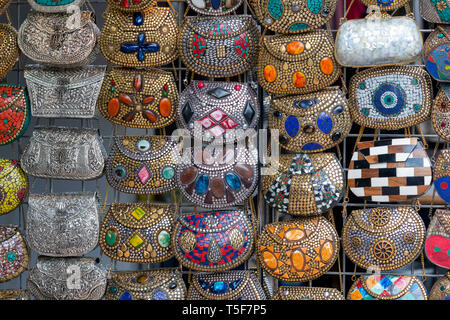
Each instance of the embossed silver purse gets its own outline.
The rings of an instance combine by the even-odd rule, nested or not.
[[[106,68],[106,66],[93,66],[93,65],[72,69],[61,69],[47,68],[40,65],[27,65],[24,70],[24,76],[26,80],[28,90],[31,104],[31,112],[33,117],[60,118],[93,118],[96,113],[96,102],[100,92]]]
[[[84,193],[37,194],[30,194],[28,200],[28,209],[26,222],[27,242],[30,248],[42,255],[57,257],[65,257],[82,255],[88,253],[96,247],[98,241],[99,227],[99,205],[96,193],[88,192]]]
[[[100,300],[103,296],[105,292],[107,279],[106,278],[106,270],[103,270],[95,264],[95,260],[91,258],[58,258],[39,256],[35,266],[30,272],[27,281],[27,288],[36,300]],[[75,273],[79,275],[79,286],[72,285],[71,278]]]
[[[82,66],[92,63],[100,51],[99,44],[100,32],[93,20],[92,13],[87,11],[81,12],[79,22],[69,14],[63,13],[44,13],[31,11],[28,15],[26,19],[22,24],[19,30],[18,37],[18,44],[22,52],[29,58],[38,63],[45,65],[66,68],[70,68]]]
[[[240,140],[246,136],[247,130],[257,127],[260,113],[257,98],[254,91],[248,84],[233,82],[220,82],[192,81],[181,94],[178,111],[178,125],[182,128],[188,129],[192,135],[197,139],[202,139],[206,142],[214,141],[215,138],[221,138],[233,140]],[[197,122],[200,130],[194,129]],[[230,136],[230,129],[235,134]]]
[[[23,152],[21,159],[21,165],[23,170],[28,174],[36,177],[62,179],[78,180],[95,179],[102,175],[106,157],[106,153],[101,136],[99,134],[97,129],[86,129],[55,127],[44,128],[39,127],[34,129],[32,136],[28,145]]]

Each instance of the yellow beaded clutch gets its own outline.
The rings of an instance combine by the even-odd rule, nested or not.
[[[23,171],[19,166],[17,160],[0,159],[0,215],[9,213],[18,207],[28,192],[28,181],[27,177]]]

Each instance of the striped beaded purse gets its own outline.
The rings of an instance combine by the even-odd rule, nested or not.
[[[439,137],[445,141],[450,141],[450,84],[441,83],[440,89],[434,101],[431,113],[431,119],[433,127],[436,133]]]
[[[304,94],[320,90],[332,84],[337,80],[341,73],[341,69],[334,57],[334,51],[333,41],[329,33],[324,30],[317,30],[298,35],[273,35],[264,37],[260,46],[257,70],[258,83],[268,92],[274,94]]]
[[[208,272],[225,271],[237,267],[248,259],[252,251],[254,239],[253,227],[247,216],[247,213],[241,210],[237,211],[225,211],[201,213],[193,213],[181,214],[178,218],[174,230],[173,245],[175,256],[180,263],[189,269]]]
[[[425,242],[425,246],[424,250],[426,255],[431,262],[436,265],[443,268],[450,269],[450,210],[436,210],[429,225],[426,236]]]
[[[177,114],[178,100],[178,91],[176,86],[174,77],[172,73],[156,69],[142,70],[137,70],[117,67],[113,67],[104,79],[97,104],[99,110],[103,117],[112,123],[128,127],[147,129],[161,128],[170,125],[175,119]]]
[[[8,281],[20,275],[27,267],[29,256],[26,243],[23,238],[18,226],[1,225],[0,228],[0,283]]]
[[[419,0],[420,8],[420,12],[423,19],[431,23],[442,24],[450,24],[450,1],[446,0]]]
[[[450,149],[445,149],[447,150],[442,150],[438,157],[436,161],[433,169],[434,181],[434,186],[438,194],[446,203],[450,204]]]
[[[6,214],[14,210],[20,205],[27,194],[29,189],[28,180],[27,176],[21,168],[16,160],[11,160],[0,158],[0,215]]]
[[[0,145],[8,144],[16,140],[21,137],[28,127],[31,116],[27,90],[25,87],[20,87],[5,85],[0,85]]]
[[[348,176],[348,185],[354,195],[368,201],[379,202],[388,202],[405,201],[419,196],[425,193],[431,184],[432,178],[432,174],[431,163],[421,141],[416,138],[403,138],[401,139],[393,139],[374,141],[360,142],[356,147],[357,151],[353,155],[349,165]]]

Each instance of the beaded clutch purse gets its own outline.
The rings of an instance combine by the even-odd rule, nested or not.
[[[258,82],[268,92],[274,94],[303,94],[321,90],[335,82],[341,73],[341,69],[336,62],[333,51],[333,41],[329,33],[324,30],[316,30],[304,34],[294,35],[277,35],[265,36],[260,47],[257,69]]]
[[[395,130],[419,124],[427,120],[430,114],[433,98],[432,82],[431,78],[425,70],[420,67],[412,66],[395,66],[391,67],[371,68],[358,73],[352,77],[349,87],[349,96],[350,112],[353,119],[359,126],[377,129]]]
[[[107,279],[106,278],[106,271],[97,266],[94,259],[90,258],[58,258],[39,256],[34,267],[29,273],[27,281],[27,288],[36,300],[100,300],[105,293]],[[74,269],[79,276],[78,280],[80,285],[73,284]]]
[[[393,11],[397,9],[401,8],[405,6],[409,3],[409,0],[361,0],[361,1],[364,5],[369,6],[377,5],[380,9],[382,11]],[[419,1],[422,2],[423,0]]]
[[[254,240],[253,227],[245,212],[241,211],[227,211],[200,213],[194,213],[182,214],[178,217],[176,226],[174,230],[173,245],[175,256],[180,263],[190,269],[209,272],[220,271],[225,271],[236,267],[248,259],[252,251]]]
[[[239,15],[241,16],[201,17],[186,17],[181,25],[178,46],[182,60],[186,67],[194,72],[207,77],[229,77],[241,74],[248,70],[256,63],[259,34],[256,23],[251,16]]]
[[[41,255],[57,257],[62,257],[77,256],[85,254],[93,250],[97,245],[99,230],[99,206],[97,197],[95,193],[64,193],[60,194],[30,194],[28,198],[28,209],[26,222],[27,242],[29,247]]]
[[[225,141],[241,140],[248,135],[250,129],[255,129],[259,123],[260,109],[256,95],[249,85],[244,83],[228,82],[220,82],[192,81],[181,94],[178,110],[178,126],[188,130],[195,139],[202,140],[209,143],[214,142],[217,138],[220,142]],[[198,124],[199,128],[195,129],[195,124]],[[218,138],[225,138],[223,141]]]
[[[435,31],[430,34],[424,44],[423,56],[426,68],[429,73],[436,81],[441,82],[450,82],[450,71],[447,67],[450,63],[450,58],[447,53],[450,49],[450,27],[444,27],[438,26]]]
[[[347,297],[347,300],[427,300],[426,290],[422,282],[413,276],[395,275],[362,275],[355,281],[349,290]]]
[[[185,197],[190,201],[196,205],[204,208],[219,209],[236,205],[241,204],[249,197],[253,194],[259,179],[259,175],[257,163],[257,149],[253,147],[248,147],[239,146],[229,146],[225,149],[200,150],[188,147],[185,151],[177,172],[177,186]]]
[[[112,8],[127,12],[139,12],[146,11],[157,4],[157,1],[153,0],[106,0],[108,6]]]
[[[178,92],[173,73],[155,69],[149,70],[138,70],[115,67],[114,66],[104,79],[97,105],[99,110],[103,117],[112,123],[124,126],[144,129],[157,128],[161,128],[170,125],[176,118],[178,102]]]
[[[39,12],[51,13],[68,12],[69,8],[75,6],[81,7],[85,2],[85,0],[60,0],[56,1],[52,0],[27,0],[32,9]]]
[[[112,203],[104,219],[100,230],[99,243],[104,254],[114,260],[136,263],[155,263],[165,261],[173,257],[173,253],[171,245],[174,222],[174,218],[177,213],[174,207],[171,205],[151,203],[152,204],[140,203]]]
[[[135,272],[116,272],[108,282],[106,291],[105,300],[184,300],[186,296],[186,286],[182,278],[181,272],[175,269],[156,269],[152,270]]]
[[[0,80],[4,78],[7,74],[14,66],[18,60],[20,54],[18,45],[17,32],[11,25],[5,24],[0,24],[0,46],[2,55],[2,59],[0,59]],[[1,14],[1,8],[0,11]]]
[[[62,69],[48,68],[38,65],[26,65],[24,71],[24,75],[29,93],[31,104],[31,112],[34,117],[57,118],[93,118],[96,114],[96,102],[99,94],[106,68],[105,66],[87,66],[79,68],[69,69]]]
[[[3,282],[8,281],[20,275],[24,271],[28,263],[29,256],[26,244],[22,236],[18,226],[12,226],[2,225],[0,228],[0,283]]]
[[[257,254],[262,267],[267,273],[276,278],[288,282],[302,282],[315,279],[319,277],[330,269],[334,264],[337,258],[339,250],[339,238],[337,232],[329,221],[323,217],[307,218],[302,217],[291,221],[281,222],[277,222],[266,225],[260,235],[257,245],[258,250]]]
[[[339,64],[346,67],[367,67],[382,66],[398,64],[407,64],[415,62],[420,58],[423,47],[423,40],[422,35],[414,19],[407,17],[392,17],[389,15],[382,15],[381,18],[370,14],[363,19],[350,20],[344,23],[339,27],[335,44],[335,57]]]
[[[431,289],[430,293],[429,294],[428,300],[450,300],[450,270],[449,272],[448,272],[441,278],[437,280]]]
[[[249,3],[253,10],[260,24],[264,27],[275,32],[282,33],[297,33],[311,31],[324,25],[332,18],[335,12],[337,0],[308,1],[292,0],[287,1],[277,0],[250,0]]]
[[[333,147],[340,143],[346,138],[350,131],[352,123],[346,97],[342,91],[338,88],[329,88],[322,91],[300,96],[291,96],[272,99],[271,108],[269,115],[269,128],[278,129],[280,133],[279,138],[279,142],[284,149],[294,152],[320,152]]]
[[[31,138],[21,157],[21,166],[26,173],[33,176],[44,178],[66,179],[75,180],[84,180],[99,178],[103,173],[106,156],[106,152],[103,145],[103,140],[97,129],[86,129],[55,127],[35,127]]]
[[[424,251],[429,260],[436,265],[446,269],[450,269],[450,254],[449,256],[450,248],[450,210],[436,210],[428,227],[427,233],[426,235]]]
[[[21,87],[5,85],[0,85],[0,145],[8,144],[16,140],[21,137],[28,127],[29,122],[31,117],[27,90],[25,87]]]
[[[187,0],[187,2],[192,9],[198,13],[206,15],[218,16],[225,15],[232,13],[237,10],[238,6],[239,8],[243,2],[243,0]]]
[[[365,269],[376,266],[381,271],[385,271],[397,269],[407,265],[416,259],[420,253],[424,244],[425,234],[425,226],[419,214],[413,209],[409,207],[403,207],[381,208],[354,210],[351,215],[344,223],[342,238],[343,249],[352,262]]]
[[[431,118],[433,127],[436,133],[439,137],[445,141],[450,141],[450,84],[441,83],[441,88],[438,93],[434,101],[431,113]]]
[[[18,207],[22,202],[28,192],[28,179],[16,160],[12,160],[4,159],[0,158],[0,215],[6,214],[12,211]]]
[[[421,141],[416,138],[404,138],[402,139],[393,139],[374,141],[360,142],[357,146],[349,165],[348,176],[348,185],[354,195],[368,201],[377,202],[388,202],[405,201],[419,196],[425,193],[428,189],[431,183],[432,175],[431,163]]]
[[[450,24],[450,1],[446,0],[419,0],[420,8],[420,12],[423,19],[431,23],[442,24]]]
[[[176,44],[178,28],[171,8],[161,7],[155,7],[144,12],[126,12],[115,9],[111,9],[109,12],[102,30],[100,40],[100,48],[103,55],[108,62],[125,67],[151,67],[165,65],[176,59],[178,55]]]
[[[70,14],[62,13],[45,13],[32,11],[28,13],[27,17],[20,27],[18,35],[18,43],[22,53],[37,63],[44,65],[62,68],[70,68],[82,66],[92,63],[95,59],[99,52],[99,41],[100,31],[94,22],[92,13],[84,10],[80,15],[79,24],[73,23]]]
[[[280,286],[279,288],[272,298],[274,300],[337,300],[345,300],[345,299],[341,292],[334,288],[308,287],[284,286]]]
[[[106,177],[110,185],[121,192],[137,194],[161,194],[175,189],[176,185],[175,176],[178,165],[177,143],[171,137],[159,136],[123,136],[114,138],[114,143],[108,157],[106,168]]]
[[[187,296],[187,300],[265,300],[266,297],[262,287],[254,272],[250,271],[229,271],[227,272],[205,273],[200,273],[194,274]]]
[[[279,167],[274,175],[266,175],[262,176],[262,188],[266,202],[271,206],[277,209],[279,213],[295,215],[318,215],[327,211],[334,207],[344,195],[345,191],[344,171],[339,161],[333,153],[321,153],[319,154],[292,154],[280,155],[279,162],[271,165]]]
[[[438,194],[446,203],[450,204],[450,187],[449,189],[450,183],[450,149],[445,149],[447,150],[442,150],[437,159],[434,165],[433,171],[434,181],[434,186]]]

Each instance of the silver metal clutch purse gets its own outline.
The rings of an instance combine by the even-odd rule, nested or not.
[[[102,175],[106,157],[106,152],[103,144],[103,140],[99,134],[97,129],[85,129],[54,127],[45,128],[41,127],[34,129],[32,136],[28,145],[23,152],[21,159],[21,165],[23,170],[28,174],[36,177],[61,179],[80,180],[95,179]]]
[[[106,270],[103,270],[95,264],[95,260],[90,258],[56,258],[39,256],[35,266],[30,272],[27,281],[27,287],[32,296],[37,300],[100,300],[103,296],[105,292],[107,279],[106,278]]]
[[[105,73],[106,66],[96,66],[92,65],[73,69],[61,69],[47,68],[40,65],[27,65],[24,70],[24,76],[26,81],[31,103],[31,112],[33,117],[60,118],[93,118],[96,113],[96,102],[99,95]]]
[[[30,248],[42,255],[57,257],[65,257],[82,255],[87,253],[94,249],[98,243],[99,227],[99,205],[96,193],[90,192],[84,193],[39,194],[30,194],[28,199],[27,226],[26,230],[27,234],[27,242]]]

